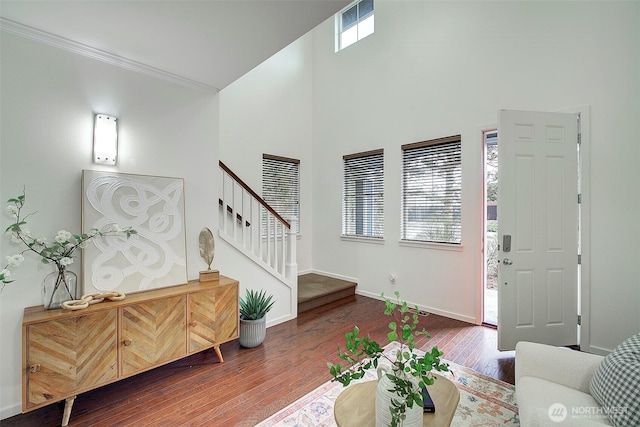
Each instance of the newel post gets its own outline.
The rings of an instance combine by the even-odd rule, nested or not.
[[[288,279],[293,281],[297,284],[297,278],[298,270],[296,250],[297,240],[297,224],[296,226],[297,221],[296,218],[291,218],[287,220],[290,224],[290,228],[287,232],[286,264],[286,271],[285,275]]]
[[[290,307],[293,318],[297,317],[298,293],[298,269],[296,248],[297,242],[297,228],[296,224],[297,222],[296,218],[290,218],[288,220],[290,224],[290,228],[287,233],[287,239],[285,275],[288,280],[292,283]]]

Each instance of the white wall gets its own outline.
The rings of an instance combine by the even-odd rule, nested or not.
[[[554,111],[589,105],[591,120],[591,193],[584,197],[590,201],[590,264],[586,265],[590,282],[589,336],[587,350],[603,352],[640,329],[640,208],[637,202],[640,152],[634,141],[633,124],[640,115],[639,99],[640,5],[636,2],[442,2],[377,0],[375,34],[335,54],[333,19],[328,19],[309,34],[265,62],[221,93],[220,158],[255,188],[261,189],[261,153],[266,152],[302,159],[302,239],[299,245],[300,271],[311,269],[359,279],[359,292],[373,296],[398,289],[406,299],[433,312],[472,322],[479,321],[477,290],[481,282],[482,154],[480,130],[484,124],[496,123],[498,109]],[[400,145],[460,133],[463,139],[463,250],[453,251],[400,246]],[[385,148],[385,245],[358,243],[340,240],[342,155],[377,148]],[[398,276],[395,288],[387,280],[390,272]]]
[[[311,35],[307,34],[293,43],[224,89],[220,93],[220,105],[219,158],[258,194],[262,194],[262,155],[266,153],[300,160],[300,233],[296,242],[298,271],[303,272],[311,269],[312,261],[311,245],[312,227],[312,191],[311,127],[312,113],[311,108],[312,48]],[[267,317],[267,325],[271,326],[295,317],[293,309],[297,304],[297,293],[270,275],[219,238],[219,244],[231,251],[221,255],[221,272],[240,280],[242,296],[246,289],[265,289],[274,296],[276,303]]]
[[[311,105],[312,51],[311,35],[307,34],[284,49],[224,89],[220,93],[220,159],[260,195],[262,191],[262,153],[271,154],[300,160],[300,234],[297,243],[297,256],[298,269],[302,272],[310,269],[312,264],[311,242],[312,230],[312,192],[311,124],[312,116]]]
[[[275,303],[266,318],[268,328],[296,317],[293,309],[297,307],[297,292],[292,292],[291,288],[259,266],[239,251],[226,242],[216,234],[216,262],[219,266],[221,274],[239,280],[240,284],[240,297],[244,296],[247,290],[251,289],[256,291],[264,289],[268,294],[272,295]]]
[[[640,330],[640,190],[640,151],[635,130],[640,111],[640,24],[640,2],[464,2],[376,1],[375,34],[335,54],[333,19],[329,19],[313,31],[313,269],[359,278],[359,291],[373,296],[399,289],[403,297],[434,312],[475,322],[481,258],[482,172],[480,130],[483,124],[496,123],[498,109],[553,111],[589,104],[591,111],[591,264],[590,351],[606,350]],[[401,145],[461,133],[463,150],[463,247],[461,252],[399,246]],[[385,149],[385,245],[377,245],[340,240],[342,155],[377,148]],[[397,285],[393,288],[388,281],[389,273],[397,274]]]
[[[503,108],[554,111],[581,105],[591,105],[591,265],[590,350],[607,350],[640,329],[640,190],[640,150],[634,130],[640,111],[640,2],[409,2],[377,0],[375,34],[337,54],[333,52],[333,18],[329,20],[227,88],[218,97],[174,85],[3,33],[1,38],[0,165],[0,199],[5,200],[27,187],[28,207],[39,212],[29,220],[32,233],[51,238],[59,228],[80,229],[80,170],[97,168],[91,162],[92,112],[112,113],[120,118],[120,164],[113,171],[185,178],[189,278],[195,278],[202,265],[197,252],[197,235],[202,227],[217,228],[217,155],[254,188],[261,189],[261,156],[263,152],[301,159],[301,238],[298,242],[300,271],[314,269],[359,279],[359,291],[375,296],[393,291],[387,279],[390,272],[398,275],[397,288],[407,300],[451,317],[476,321],[476,287],[479,282],[481,218],[481,151],[479,127],[496,121],[496,111]],[[463,251],[399,247],[400,144],[460,133],[463,139]],[[376,148],[385,148],[385,245],[378,245],[340,241],[342,155]],[[0,296],[0,419],[20,412],[21,322],[23,307],[40,304],[41,279],[49,270],[29,256]],[[219,244],[214,268],[251,283],[260,280],[260,273],[243,267],[225,244]],[[2,257],[16,252],[7,238],[1,240]],[[5,229],[11,220],[4,214],[0,223]],[[276,310],[271,323],[287,314]]]
[[[81,170],[86,169],[106,169],[120,172],[185,178],[188,277],[194,280],[205,266],[198,254],[197,236],[203,226],[217,230],[218,152],[218,96],[155,79],[3,32],[1,36],[1,68],[0,199],[4,201],[20,193],[25,185],[27,193],[25,212],[37,212],[27,220],[33,235],[51,240],[60,228],[80,233],[81,221]],[[0,419],[19,413],[21,409],[21,327],[23,308],[41,304],[41,281],[52,270],[50,266],[42,266],[36,256],[27,253],[25,262],[13,272],[15,282],[6,286],[0,295],[0,343]],[[119,164],[111,168],[91,164],[93,112],[109,113],[118,117],[120,125]],[[0,260],[17,252],[19,247],[2,235]],[[0,223],[3,230],[11,223],[3,205]],[[71,269],[80,274],[80,260],[76,259]],[[217,258],[213,266],[220,269]]]

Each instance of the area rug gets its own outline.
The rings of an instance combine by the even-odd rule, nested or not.
[[[450,365],[451,372],[441,374],[455,383],[460,392],[460,401],[452,422],[451,426],[464,427],[519,426],[518,412],[515,400],[515,393],[514,386],[487,376],[449,361],[445,361]],[[334,403],[337,397],[344,389],[340,383],[329,381],[291,404],[257,425],[256,427],[309,427],[314,426],[331,427],[336,426],[333,414]],[[394,354],[399,347],[399,343],[393,342],[385,347],[385,353]],[[363,379],[357,381],[368,381],[377,379],[375,372],[371,371]]]

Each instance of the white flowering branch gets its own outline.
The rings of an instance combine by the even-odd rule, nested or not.
[[[14,223],[9,226],[5,231],[10,234],[13,242],[25,245],[24,249],[17,254],[6,257],[7,265],[0,272],[0,279],[3,289],[5,285],[14,281],[7,278],[11,276],[10,267],[18,267],[24,260],[23,253],[30,252],[36,253],[44,264],[54,263],[59,271],[63,271],[67,266],[73,264],[73,254],[77,248],[82,248],[90,240],[96,237],[115,236],[122,236],[128,238],[133,234],[138,233],[130,227],[122,230],[117,224],[110,231],[102,231],[98,229],[91,229],[89,234],[73,234],[65,230],[60,230],[54,238],[55,242],[49,245],[46,238],[39,239],[33,238],[25,228],[26,220],[31,214],[21,218],[22,210],[25,203],[25,192],[22,195],[8,200],[7,213],[15,219]]]

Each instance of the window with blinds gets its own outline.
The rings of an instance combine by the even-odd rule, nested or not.
[[[461,144],[461,135],[456,135],[439,139],[404,145],[402,147],[402,205],[401,236],[402,240],[457,244],[461,244]]]
[[[342,236],[360,237],[383,238],[384,227],[383,206],[383,186],[384,174],[383,149],[343,156],[344,167],[343,184],[343,205]]]
[[[300,192],[299,185],[299,160],[265,154],[263,154],[262,185],[262,197],[280,216],[286,220],[293,218],[297,219],[296,233],[300,234],[299,197]],[[263,230],[266,229],[266,218],[263,218]]]

